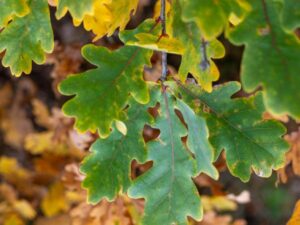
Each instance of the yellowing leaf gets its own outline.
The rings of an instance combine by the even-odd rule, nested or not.
[[[237,205],[235,202],[229,199],[225,196],[214,196],[210,197],[206,196],[202,196],[201,199],[203,204],[204,210],[209,211],[213,210],[222,211],[232,211],[236,210],[238,206]]]
[[[83,21],[84,28],[89,31],[92,31],[96,36],[94,39],[94,41],[102,37],[107,34],[109,36],[113,34],[118,27],[121,32],[126,26],[130,19],[131,15],[135,13],[139,0],[102,0],[100,1],[94,1],[91,13],[86,13],[83,18],[78,18],[74,17],[74,25],[79,25]]]
[[[282,115],[287,114],[296,119],[300,119],[300,94],[299,90],[300,82],[300,78],[299,74],[300,68],[299,60],[300,50],[300,43],[299,39],[295,33],[285,29],[281,25],[281,5],[279,1],[270,0],[260,1],[250,1],[251,10],[247,15],[244,20],[235,27],[228,29],[227,35],[230,41],[237,45],[244,45],[245,49],[243,55],[241,67],[241,79],[243,87],[246,92],[252,92],[259,87],[263,87],[263,99],[267,109],[274,115]],[[288,7],[298,7],[296,4]],[[294,23],[290,24],[291,27],[298,23]]]
[[[83,25],[86,30],[91,31],[95,34],[97,35],[94,39],[94,41],[104,36],[108,31],[110,26],[113,19],[111,11],[108,9],[107,4],[111,2],[111,0],[103,0],[101,1],[96,1],[93,5],[93,12],[94,13],[85,15],[83,19]],[[73,19],[75,25],[79,25],[82,21],[80,20]]]
[[[77,20],[82,20],[85,15],[88,14],[92,14],[93,8],[93,3],[97,1],[94,0],[58,0],[57,3],[57,9],[56,16],[59,20],[60,19],[69,11],[73,18]]]
[[[41,64],[45,62],[45,52],[50,53],[53,49],[54,45],[52,28],[51,26],[49,8],[46,0],[28,0],[28,5],[30,9],[30,13],[23,17],[18,17],[11,21],[0,34],[0,52],[5,50],[5,54],[2,60],[3,67],[10,67],[11,73],[14,75],[19,76],[23,73],[30,74],[32,67],[32,60],[38,64]]]
[[[178,0],[173,0],[172,17],[172,30],[173,34],[171,34],[185,45],[185,50],[182,56],[182,61],[178,73],[179,77],[183,83],[186,79],[190,72],[204,90],[210,92],[212,91],[212,82],[219,79],[219,73],[218,69],[212,59],[216,59],[224,57],[225,53],[225,50],[222,44],[216,39],[212,39],[208,42],[203,39],[201,30],[198,28],[194,22],[184,22],[181,18],[183,4]]]
[[[21,215],[25,218],[28,219],[33,219],[36,215],[36,213],[32,206],[30,205],[28,201],[24,200],[18,200],[13,203],[13,205],[14,209]]]
[[[157,23],[154,19],[151,19],[146,20],[139,26],[135,29],[131,30],[126,30],[120,33],[120,37],[123,42],[127,45],[131,45],[153,50],[162,51],[175,54],[183,54],[184,50],[184,45],[178,40],[174,38],[167,36],[161,36],[161,23]]]
[[[120,31],[124,30],[126,26],[130,19],[131,15],[135,14],[139,1],[140,0],[113,0],[108,6],[108,7],[112,14],[113,19],[111,23],[108,31],[108,35],[112,35],[118,27]]]
[[[29,8],[27,4],[26,0],[0,0],[0,29],[5,26],[6,26],[8,22],[16,16],[18,17],[22,17],[29,13]]]
[[[55,183],[50,187],[49,191],[45,197],[43,199],[41,205],[41,207],[45,215],[49,217],[59,214],[62,211],[67,211],[69,208],[69,204],[67,200],[65,195],[65,191],[64,187],[62,183]]]
[[[182,17],[184,21],[188,22],[192,22],[196,23],[200,30],[204,38],[209,41],[212,40],[221,34],[224,29],[228,26],[228,22],[230,15],[234,12],[240,16],[242,15],[245,7],[244,1],[232,0],[223,0],[219,1],[211,0],[196,0],[192,1],[188,0],[179,0],[182,6]]]
[[[20,166],[17,161],[16,158],[5,157],[1,157],[0,160],[0,174],[4,176],[7,180],[16,180],[23,181],[29,178],[30,176],[30,172]]]

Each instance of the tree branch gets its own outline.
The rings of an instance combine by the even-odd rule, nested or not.
[[[166,0],[161,0],[161,7],[160,18],[162,25],[162,32],[161,37],[163,37],[167,35],[166,32]],[[162,52],[162,68],[161,81],[165,81],[168,73],[167,62],[167,52]]]

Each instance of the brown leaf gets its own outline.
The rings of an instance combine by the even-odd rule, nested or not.
[[[293,172],[295,175],[300,176],[300,127],[299,130],[296,132],[294,132],[285,136],[285,138],[290,145],[291,146],[289,152],[286,153],[285,167],[281,169],[278,170],[278,178],[280,182],[285,183],[287,182],[288,178],[287,174],[286,173],[286,167],[291,164]]]

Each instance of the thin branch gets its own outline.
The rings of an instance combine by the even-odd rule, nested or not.
[[[162,26],[162,32],[161,37],[163,37],[167,35],[166,32],[166,0],[161,0],[161,7],[160,18]],[[167,52],[162,52],[162,69],[161,80],[162,82],[165,81],[168,73],[167,60]]]

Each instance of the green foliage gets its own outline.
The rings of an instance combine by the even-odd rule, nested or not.
[[[56,15],[56,16],[59,20],[61,18],[69,11],[73,18],[82,21],[85,14],[91,14],[93,9],[93,4],[94,0],[58,0]]]
[[[284,0],[282,16],[282,21],[284,26],[288,29],[293,30],[299,27],[300,25],[300,1],[296,0]]]
[[[161,30],[162,28],[161,23],[158,23],[153,19],[146,20],[135,29],[131,30],[126,30],[120,33],[120,37],[123,42],[127,45],[140,47],[153,50],[162,51],[175,54],[182,54],[184,48],[183,43],[173,38],[169,37],[161,36]]]
[[[258,176],[269,177],[273,170],[283,166],[284,155],[288,147],[282,136],[287,131],[279,122],[263,119],[263,113],[268,111],[280,115],[285,114],[300,119],[300,81],[299,70],[300,42],[295,31],[300,25],[300,6],[298,0],[224,0],[220,1],[208,0],[173,0],[165,21],[148,19],[132,30],[124,30],[130,18],[136,11],[139,0],[87,0],[83,1],[57,0],[56,18],[61,18],[69,11],[76,25],[82,22],[87,30],[93,30],[97,38],[112,34],[119,28],[119,38],[124,42],[124,46],[113,51],[106,48],[89,44],[83,47],[82,56],[96,68],[68,76],[59,86],[60,92],[71,97],[63,107],[65,114],[75,118],[75,127],[80,131],[98,132],[100,137],[92,146],[90,155],[84,160],[81,169],[86,175],[83,185],[89,192],[89,202],[96,203],[105,198],[112,200],[120,193],[129,195],[134,198],[144,198],[146,202],[144,220],[144,225],[156,225],[187,224],[187,216],[200,220],[202,216],[201,199],[192,178],[204,173],[217,180],[219,174],[213,164],[224,151],[229,172],[243,181],[248,181],[253,170]],[[2,64],[11,69],[12,74],[30,73],[32,61],[40,64],[44,62],[46,54],[53,50],[53,37],[47,0],[0,0],[0,29],[0,52],[5,51]],[[243,89],[248,92],[257,92],[248,97],[232,98],[241,88],[239,83],[233,82],[213,87],[213,82],[218,80],[220,75],[214,60],[225,56],[225,48],[217,38],[224,32],[225,36],[232,44],[245,46],[241,68],[241,79]],[[180,55],[181,60],[177,74],[168,75],[169,82],[163,79],[155,84],[150,95],[148,82],[143,79],[144,66],[150,67],[153,50]],[[153,162],[153,166],[133,181],[131,179],[131,164],[134,159],[140,162]],[[143,133],[146,125],[150,125],[159,130],[159,135],[146,143]],[[166,62],[163,57],[163,70],[167,70]],[[155,112],[150,115],[149,108]]]
[[[98,68],[92,69],[83,73],[71,76],[62,82],[60,86],[60,91],[66,95],[76,95],[73,99],[67,102],[64,106],[64,112],[69,115],[77,117],[75,126],[82,131],[90,130],[95,132],[97,129],[101,137],[107,137],[110,132],[110,128],[114,120],[118,120],[122,121],[124,118],[123,108],[127,105],[129,99],[132,97],[141,104],[146,104],[149,100],[149,95],[146,84],[143,80],[143,69],[145,65],[150,65],[150,57],[152,53],[150,50],[139,49],[135,47],[123,47],[115,51],[111,51],[103,47],[97,47],[93,45],[87,45],[82,50],[82,56]]]
[[[22,72],[29,73],[31,72],[32,60],[38,64],[44,63],[45,59],[45,52],[49,53],[52,51],[54,44],[49,12],[48,6],[46,0],[28,0],[28,5],[31,12],[23,17],[16,17],[8,24],[0,34],[0,52],[6,50],[5,55],[2,61],[3,65],[11,68],[11,73],[17,76],[20,76]],[[14,7],[13,3],[10,7]]]
[[[224,57],[225,50],[221,43],[215,39],[208,43],[201,37],[201,33],[197,26],[195,22],[185,22],[181,19],[182,9],[185,3],[179,3],[179,0],[175,0],[174,3],[174,7],[172,10],[172,28],[173,36],[185,44],[185,48],[184,52],[182,56],[182,61],[178,73],[180,79],[184,82],[188,74],[190,72],[205,91],[212,92],[212,82],[219,79],[219,73],[217,68],[211,58],[220,58]]]
[[[220,35],[224,29],[228,26],[228,22],[230,14],[233,13],[239,14],[242,10],[239,1],[235,0],[222,0],[224,1],[204,0],[193,1],[185,0],[179,0],[181,3],[182,13],[182,17],[184,21],[189,22],[195,22],[199,28],[199,29],[206,40],[210,40]]]
[[[243,181],[249,181],[252,168],[258,176],[268,177],[272,174],[272,169],[277,169],[283,166],[284,162],[284,155],[288,147],[287,143],[280,138],[285,133],[285,129],[280,123],[273,121],[264,121],[261,116],[265,110],[262,100],[262,94],[258,93],[252,97],[231,99],[231,96],[240,90],[240,85],[235,82],[231,82],[216,88],[211,94],[205,93],[194,86],[182,87],[182,94],[187,96],[187,102],[193,105],[193,100],[198,100],[209,109],[208,113],[201,110],[199,106],[195,105],[195,110],[200,112],[206,118],[210,135],[210,141],[214,148],[216,159],[224,149],[226,155],[226,159],[230,172],[234,175],[238,177]],[[192,89],[194,92],[189,91]]]
[[[275,114],[282,114],[287,113],[295,118],[300,118],[300,105],[292,103],[299,102],[300,96],[299,88],[300,84],[300,78],[299,74],[300,68],[299,60],[300,50],[300,41],[293,32],[288,32],[281,26],[280,16],[281,4],[277,3],[273,0],[265,0],[263,1],[249,1],[252,8],[251,12],[246,16],[245,20],[231,30],[228,34],[231,41],[235,44],[244,44],[245,46],[241,71],[241,78],[244,89],[249,92],[253,91],[261,84],[264,90],[263,94],[266,107]]]
[[[146,200],[145,212],[143,225],[162,224],[184,224],[188,215],[196,219],[201,219],[202,215],[200,198],[197,193],[197,190],[191,178],[195,176],[197,167],[195,161],[188,152],[185,145],[182,142],[181,138],[187,135],[187,130],[184,126],[175,112],[176,106],[176,101],[172,95],[163,91],[159,100],[160,105],[159,114],[155,122],[154,127],[160,129],[160,133],[159,138],[148,143],[149,153],[148,160],[153,160],[153,167],[136,180],[129,190],[129,196],[136,198],[144,197]]]
[[[115,199],[119,191],[126,192],[131,183],[130,175],[131,171],[131,160],[136,159],[140,162],[144,162],[147,155],[145,143],[142,135],[142,131],[145,124],[151,122],[151,118],[146,109],[151,105],[142,105],[135,102],[131,102],[128,110],[128,116],[125,122],[127,129],[127,133],[123,134],[115,128],[107,139],[98,139],[93,145],[91,149],[91,154],[83,162],[81,169],[86,175],[83,185],[88,191],[89,201],[93,203],[98,203],[104,196],[111,200]]]
[[[27,4],[25,0],[0,0],[0,6],[1,4],[0,11],[0,28],[2,28],[12,19],[16,16],[21,17],[26,15],[29,11],[28,5]]]
[[[177,100],[178,104],[178,108],[183,115],[184,120],[187,125],[188,129],[187,147],[191,152],[195,154],[195,158],[197,162],[197,173],[201,173],[203,172],[215,179],[218,179],[218,172],[212,163],[214,157],[213,154],[213,149],[208,139],[208,130],[206,122],[203,117],[199,116],[187,105],[183,101]]]

